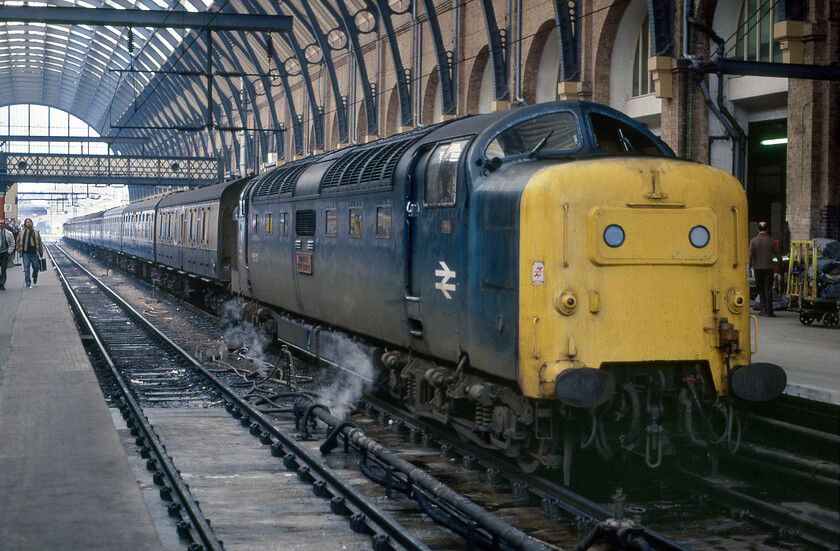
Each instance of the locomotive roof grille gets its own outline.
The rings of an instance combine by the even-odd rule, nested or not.
[[[410,139],[396,140],[378,146],[366,147],[358,151],[348,153],[336,161],[326,172],[322,181],[321,188],[322,192],[335,191],[342,191],[356,187],[381,187],[390,186],[392,176],[399,158],[417,140],[413,135]]]
[[[293,168],[284,179],[280,190],[280,194],[284,194],[293,192],[298,181],[301,175],[312,163],[307,163],[294,166]]]
[[[338,187],[340,182],[341,176],[345,168],[353,158],[353,153],[348,153],[333,163],[333,164],[327,171],[322,181],[322,189],[334,187]]]
[[[260,182],[256,186],[252,195],[253,199],[263,199],[284,194],[289,194],[293,192],[301,174],[312,164],[310,163],[302,163],[279,168],[270,173]]]

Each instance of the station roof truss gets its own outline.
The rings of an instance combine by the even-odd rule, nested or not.
[[[74,114],[112,142],[114,151],[122,155],[165,155],[219,158],[226,168],[241,139],[258,140],[263,151],[273,152],[281,160],[325,149],[325,118],[335,117],[338,143],[350,143],[350,126],[359,105],[367,135],[381,135],[377,114],[383,91],[376,89],[375,75],[384,69],[370,64],[369,50],[381,43],[384,53],[373,62],[390,63],[387,73],[395,75],[399,127],[413,127],[418,119],[416,62],[410,49],[398,43],[397,36],[419,20],[431,35],[443,116],[456,114],[457,42],[441,33],[441,18],[458,17],[452,3],[429,0],[37,0],[27,2],[12,0],[0,7],[0,105],[31,103],[51,106]],[[505,32],[505,14],[495,12],[493,0],[478,0],[484,17],[494,101],[515,101],[510,85],[514,45]],[[561,60],[560,81],[576,81],[581,79],[580,34],[581,0],[552,0]],[[648,0],[653,55],[675,56],[673,1]],[[729,63],[695,68],[701,72],[762,71],[779,68],[735,66]],[[338,66],[350,63],[351,78],[339,78]],[[282,151],[286,140],[292,151]]]

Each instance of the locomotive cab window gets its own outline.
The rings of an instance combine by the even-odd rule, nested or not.
[[[256,214],[253,217],[253,221],[252,230],[254,234],[258,233],[259,227],[259,216],[260,215]]]
[[[461,140],[439,145],[434,149],[426,169],[424,204],[428,206],[451,206],[455,204],[456,196],[457,172],[459,160],[469,140]]]
[[[655,142],[636,129],[617,119],[597,113],[590,113],[589,118],[596,146],[603,151],[611,153],[662,156],[662,150]]]
[[[582,141],[577,126],[575,116],[568,112],[549,114],[524,121],[500,133],[487,147],[484,154],[487,159],[513,157],[521,155],[554,152],[566,152],[578,149]]]

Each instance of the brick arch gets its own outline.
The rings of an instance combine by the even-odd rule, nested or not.
[[[356,131],[355,139],[356,143],[363,143],[367,135],[367,124],[365,107],[364,102],[360,102],[359,107],[357,114],[357,118]]]
[[[531,43],[526,59],[522,76],[522,97],[527,105],[532,105],[536,103],[537,84],[537,77],[541,58],[549,35],[556,25],[554,19],[545,21],[541,24]]]
[[[400,114],[399,111],[399,94],[397,88],[395,87],[391,90],[387,104],[386,121],[384,132],[385,136],[396,134],[399,127]]]
[[[337,149],[339,141],[338,129],[337,114],[332,117],[331,129],[328,142],[326,145],[326,150],[332,150]]]
[[[426,87],[423,98],[421,124],[427,125],[434,123],[435,115],[435,99],[438,91],[439,77],[436,67],[429,76],[426,83]]]
[[[602,28],[598,36],[598,42],[596,46],[595,61],[592,69],[593,73],[591,78],[592,86],[593,101],[604,104],[610,104],[610,92],[611,60],[616,38],[616,34],[629,2],[620,2],[612,5],[607,11]]]
[[[481,92],[481,86],[489,59],[489,50],[488,46],[483,46],[477,54],[471,70],[469,76],[467,91],[467,101],[466,110],[467,114],[475,114],[479,113]]]
[[[717,8],[718,0],[698,0],[698,1],[695,7],[695,19],[699,22],[711,27],[713,20],[714,14]],[[698,35],[705,38],[703,33],[694,32],[695,38]]]
[[[719,0],[698,0],[695,9],[695,19],[699,22],[711,28],[714,22],[714,15],[718,7]],[[708,37],[704,34],[696,31],[691,34],[693,38],[692,43],[694,55],[701,56],[707,60],[712,50]]]

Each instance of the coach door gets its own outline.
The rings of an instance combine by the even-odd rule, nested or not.
[[[410,249],[406,305],[409,330],[413,346],[434,353],[425,343],[433,343],[442,350],[457,350],[459,327],[452,326],[456,311],[462,310],[465,303],[464,270],[465,239],[464,186],[460,181],[462,154],[469,142],[468,138],[436,144],[421,156],[413,170],[407,207]]]

